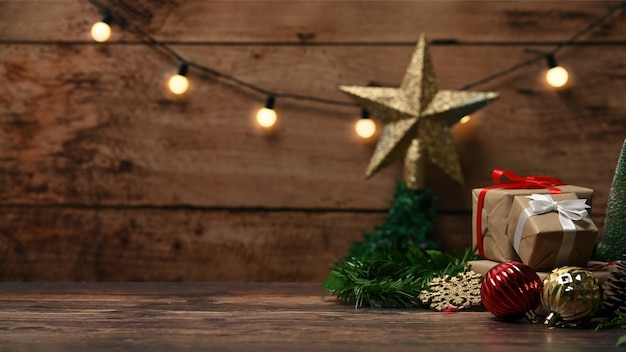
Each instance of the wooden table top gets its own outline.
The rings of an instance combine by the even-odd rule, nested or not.
[[[488,312],[465,312],[441,313],[423,309],[412,310],[360,309],[339,304],[332,297],[322,300],[320,284],[198,283],[0,283],[0,351],[24,350],[51,351],[262,351],[453,351],[532,351],[543,350],[566,351],[616,351],[615,342],[626,330],[612,328],[596,332],[592,329],[548,329],[541,324],[534,325],[523,321],[513,323],[498,321]]]

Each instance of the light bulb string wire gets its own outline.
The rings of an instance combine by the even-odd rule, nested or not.
[[[182,64],[185,64],[198,70],[224,80],[226,80],[260,94],[277,98],[283,98],[295,100],[308,101],[329,105],[348,106],[359,106],[356,103],[286,92],[278,92],[269,90],[207,66],[186,59],[169,44],[158,40],[153,36],[118,13],[114,13],[106,6],[101,3],[97,0],[86,0],[102,12],[108,12],[114,20],[118,21],[129,28],[139,36],[145,38],[146,43],[159,48]],[[535,56],[465,85],[460,88],[460,90],[467,90],[487,83],[498,78],[502,77],[545,58],[550,55],[554,55],[564,47],[573,44],[582,36],[598,26],[606,22],[612,15],[626,6],[626,0],[625,0],[610,8],[606,12],[575,33],[566,40],[555,45],[553,49]]]
[[[232,82],[240,86],[260,94],[277,98],[284,98],[303,101],[305,100],[330,105],[353,106],[359,106],[355,103],[335,100],[313,96],[302,95],[293,93],[281,92],[272,91],[240,79],[234,76],[217,70],[207,66],[186,59],[168,44],[158,40],[138,26],[119,14],[114,14],[115,18],[128,27],[135,33],[146,40],[148,44],[161,48],[165,53],[171,56],[181,63],[194,68],[201,72],[207,73],[218,78]],[[96,0],[86,0],[101,11],[112,13],[105,5]]]
[[[533,64],[538,61],[543,60],[550,56],[553,56],[563,48],[576,42],[582,36],[596,27],[604,23],[615,13],[626,6],[626,1],[621,1],[620,3],[610,8],[603,14],[575,33],[566,40],[555,45],[553,49],[535,56],[523,61],[497,72],[468,84],[461,87],[460,90],[466,90],[483,84],[511,73],[526,66]]]

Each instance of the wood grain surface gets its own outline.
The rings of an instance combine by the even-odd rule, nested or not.
[[[549,329],[541,324],[531,324],[523,320],[512,322],[499,321],[486,311],[443,313],[424,309],[402,310],[356,308],[339,304],[331,297],[322,299],[319,284],[199,283],[1,283],[0,325],[3,350],[90,351],[122,350],[127,351],[317,351],[321,350],[338,351],[534,351],[538,350],[571,351],[614,351],[617,340],[625,331],[618,328],[594,331],[596,319],[581,329]]]
[[[133,25],[173,46],[185,59],[202,64],[273,91],[287,92],[351,102],[337,87],[343,85],[399,86],[419,34],[425,32],[431,44],[431,54],[441,89],[455,89],[547,51],[619,2],[615,1],[339,1],[105,1],[101,2],[128,21],[113,18],[113,40],[101,46],[89,41],[89,25],[102,17],[96,5],[82,1],[0,2],[0,251],[0,280],[33,280],[320,281],[328,273],[328,265],[345,254],[348,245],[383,221],[402,169],[398,162],[367,181],[362,178],[375,143],[358,141],[351,128],[359,116],[359,109],[278,98],[276,106],[281,120],[272,135],[262,133],[253,122],[253,113],[264,104],[265,97],[191,68],[191,90],[182,100],[167,93],[164,83],[180,63],[133,32]],[[556,59],[571,72],[571,86],[560,91],[548,87],[542,81],[545,63],[540,61],[474,89],[500,92],[500,99],[474,115],[472,121],[452,128],[466,181],[459,186],[432,165],[426,165],[426,186],[437,195],[440,218],[436,238],[445,250],[461,249],[471,244],[471,189],[491,184],[490,173],[494,168],[509,169],[523,175],[552,174],[570,183],[595,189],[593,219],[602,230],[610,184],[626,131],[626,15],[622,9],[606,23],[582,36],[577,44],[563,47]]]
[[[421,31],[427,32],[432,40],[446,42],[471,42],[532,43],[560,42],[601,15],[610,7],[620,3],[615,0],[596,0],[578,1],[574,4],[556,0],[522,1],[394,1],[347,0],[343,1],[275,0],[264,1],[248,0],[219,0],[215,1],[191,0],[181,2],[170,0],[134,0],[130,1],[100,0],[94,2],[112,10],[162,40],[170,42],[232,43],[303,43],[307,44],[324,43],[415,43]],[[89,29],[93,22],[102,18],[101,12],[85,0],[47,0],[22,2],[6,1],[2,3],[4,18],[11,19],[0,24],[0,28],[4,38],[19,41],[90,41]],[[607,42],[624,40],[625,30],[618,20],[602,26],[580,41]],[[133,34],[123,30],[114,32],[111,40],[138,40]],[[118,26],[125,26],[124,22],[113,17],[112,22]]]

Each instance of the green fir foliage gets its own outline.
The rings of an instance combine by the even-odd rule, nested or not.
[[[355,243],[351,246],[350,255],[359,256],[379,250],[389,248],[395,248],[405,252],[412,245],[425,249],[436,249],[437,247],[431,236],[434,231],[437,215],[435,207],[435,199],[431,192],[424,189],[418,190],[409,189],[403,182],[398,182],[396,186],[393,200],[385,222],[382,226],[376,227],[373,231],[364,233],[364,242]]]
[[[331,294],[336,296],[340,302],[358,307],[410,308],[418,307],[422,305],[418,297],[421,291],[428,288],[427,284],[431,281],[433,277],[447,275],[454,276],[458,273],[467,270],[467,261],[477,259],[468,248],[463,255],[457,257],[443,253],[437,250],[425,250],[410,244],[406,249],[390,248],[379,249],[370,253],[358,256],[349,256],[334,264],[328,277],[323,284],[325,289],[324,296]]]
[[[613,319],[599,323],[596,328],[596,331],[611,326],[618,326],[622,328],[622,329],[626,329],[626,312],[622,312],[618,311],[616,316]],[[626,344],[626,335],[622,335],[617,341],[616,345],[622,345]]]
[[[598,247],[598,252],[601,260],[621,260],[622,254],[626,254],[626,139],[625,141],[616,168],[608,199],[604,231],[602,241]]]

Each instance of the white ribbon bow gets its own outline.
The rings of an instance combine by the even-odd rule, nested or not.
[[[566,200],[555,202],[549,194],[533,194],[527,197],[532,199],[529,203],[530,208],[534,215],[544,214],[545,213],[555,211],[559,213],[559,215],[575,221],[580,220],[588,215],[587,208],[591,208],[586,203],[586,199]]]
[[[529,207],[524,210],[520,215],[515,232],[514,239],[514,247],[518,255],[522,236],[523,229],[527,219],[531,216],[543,214],[554,211],[559,213],[559,219],[563,229],[564,234],[561,245],[557,256],[555,267],[566,265],[574,245],[576,232],[576,227],[573,221],[582,219],[588,216],[587,208],[591,208],[586,203],[586,199],[565,200],[561,201],[554,201],[549,194],[533,194],[527,197],[530,198]]]

